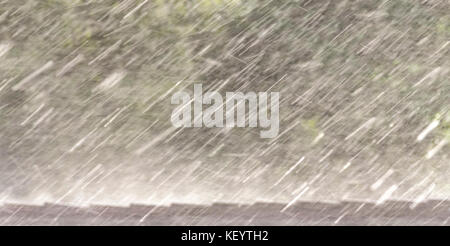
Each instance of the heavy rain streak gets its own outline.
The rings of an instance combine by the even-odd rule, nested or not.
[[[408,201],[412,207],[430,200],[447,200],[450,194],[450,3],[444,0],[412,1],[289,0],[285,1],[235,0],[162,1],[158,0],[95,1],[81,0],[2,0],[0,6],[0,204],[60,204],[82,207],[98,204],[113,206],[136,204],[163,206],[177,203],[198,205],[231,204],[280,203],[282,212],[301,202],[338,203],[348,201],[363,201],[378,205],[394,200]],[[225,97],[226,92],[279,92],[279,132],[274,138],[260,138],[263,127],[175,127],[170,118],[177,105],[171,104],[172,95],[181,90],[193,95],[195,84],[202,84],[203,93],[214,91]],[[245,105],[247,123],[251,115]]]

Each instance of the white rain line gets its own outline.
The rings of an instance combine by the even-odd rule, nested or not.
[[[305,158],[304,156],[302,157],[301,158],[301,159],[288,170],[274,185],[275,186],[277,185],[288,175],[300,164],[302,163]]]
[[[379,205],[383,203],[389,198],[390,198],[393,193],[398,189],[398,186],[396,185],[392,185],[376,202],[376,205]]]
[[[43,102],[34,112],[21,123],[19,124],[22,126],[26,124],[33,116],[43,108],[45,104]]]
[[[4,55],[11,49],[13,45],[9,43],[1,43],[0,46],[0,57],[2,57]]]
[[[433,148],[429,151],[428,151],[426,155],[426,159],[430,159],[440,150],[448,143],[448,139],[446,138],[443,139]]]
[[[122,18],[125,19],[132,15],[133,14],[137,11],[145,4],[149,1],[148,0],[144,0],[144,1],[128,13]]]
[[[423,140],[427,135],[439,125],[440,121],[438,120],[434,120],[419,134],[417,138],[417,142],[419,142]]]
[[[303,191],[299,193],[296,197],[283,208],[280,212],[283,212],[291,206],[305,193],[309,190],[309,187],[306,187]]]
[[[374,122],[376,118],[374,117],[371,118],[367,121],[364,123],[358,128],[353,132],[346,137],[345,140],[347,140],[353,136],[357,133],[362,129],[365,128],[369,128]]]
[[[28,76],[26,77],[17,84],[11,88],[14,91],[21,89],[21,87],[34,79],[38,76],[52,67],[53,67],[54,63],[53,61],[50,61],[48,62],[40,68],[35,71]]]

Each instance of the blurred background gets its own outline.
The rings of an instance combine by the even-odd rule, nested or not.
[[[0,6],[0,203],[42,203],[47,202],[78,205],[97,204],[125,205],[132,203],[156,204],[185,203],[209,204],[216,202],[238,203],[273,202],[364,200],[381,202],[392,199],[423,201],[429,199],[447,199],[450,194],[450,112],[450,3],[445,0],[416,1],[350,0],[298,0],[294,1],[230,0],[167,1],[157,0],[92,1],[82,0],[2,0]],[[174,106],[170,104],[170,95],[179,90],[193,91],[193,83],[202,83],[205,90],[232,91],[280,91],[280,134],[275,139],[260,139],[258,128],[173,128],[169,119]]]

